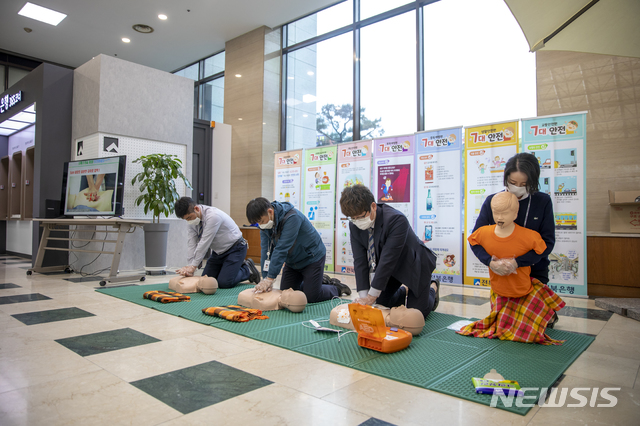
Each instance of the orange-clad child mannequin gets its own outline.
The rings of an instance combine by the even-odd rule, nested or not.
[[[491,312],[488,317],[463,327],[458,333],[478,337],[495,338],[525,342],[535,342],[547,345],[562,344],[562,341],[552,339],[545,333],[548,322],[552,319],[554,312],[559,310],[566,304],[544,284],[538,280],[530,277],[530,267],[519,267],[513,274],[501,276],[489,270],[491,282]],[[546,248],[546,244],[537,232],[520,226],[514,223],[518,213],[518,199],[513,193],[503,192],[495,195],[491,201],[491,207],[495,225],[487,225],[476,230],[468,239],[470,245],[480,245],[495,259],[515,258],[533,250],[540,255]]]

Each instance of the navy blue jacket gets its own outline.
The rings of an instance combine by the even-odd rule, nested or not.
[[[548,194],[541,192],[537,192],[531,196],[519,201],[519,209],[515,223],[526,228],[533,230],[539,233],[548,247],[540,256],[533,250],[515,259],[519,267],[531,266],[531,276],[546,284],[549,280],[548,276],[549,256],[555,246],[555,222],[552,201]],[[482,206],[479,217],[476,221],[473,232],[484,225],[495,225],[490,204],[494,194],[488,196]],[[484,264],[488,266],[491,261],[491,257],[481,245],[471,245],[472,249],[477,258]],[[526,225],[524,222],[529,202],[530,206]]]
[[[297,270],[302,269],[312,263],[319,261],[326,253],[326,249],[317,230],[312,225],[302,212],[296,209],[288,202],[273,201],[271,205],[274,210],[274,226],[270,229],[264,229],[260,231],[261,241],[261,264],[263,277],[276,278],[285,262],[290,267]],[[271,250],[269,270],[264,272],[264,264],[269,250]],[[274,236],[282,225],[280,237],[274,247]],[[288,217],[282,226],[283,217],[292,209],[295,213]]]
[[[422,291],[428,291],[431,280],[431,275],[436,265],[436,256],[417,237],[404,214],[390,206],[385,204],[377,204],[376,215],[374,227],[374,246],[377,262],[374,280],[370,282],[367,253],[368,249],[368,230],[361,230],[350,222],[350,238],[354,259],[354,266],[357,290],[367,290],[371,288],[384,291],[390,279],[394,278],[401,283],[406,285],[418,297]]]

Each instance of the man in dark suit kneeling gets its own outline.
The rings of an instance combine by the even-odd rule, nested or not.
[[[404,214],[386,204],[377,204],[371,191],[363,185],[354,185],[343,190],[340,201],[342,213],[350,218],[350,235],[358,296],[356,302],[368,305],[376,303],[390,308],[402,305],[420,310],[425,317],[438,306],[439,298],[439,281],[431,281],[431,275],[436,265],[436,255],[418,239]]]

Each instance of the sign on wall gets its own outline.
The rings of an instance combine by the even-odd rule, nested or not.
[[[338,146],[337,182],[336,199],[336,245],[335,256],[336,272],[354,274],[353,259],[353,254],[351,248],[350,239],[349,222],[347,217],[342,213],[339,201],[343,189],[356,184],[361,184],[369,188],[371,187],[372,140],[354,143],[345,143]]]
[[[326,248],[325,271],[334,271],[334,233],[336,178],[337,146],[329,146],[305,150],[305,180],[304,203],[301,210],[307,217],[319,233]]]
[[[489,268],[478,260],[467,242],[467,238],[472,232],[484,201],[491,194],[504,190],[504,170],[507,160],[517,153],[518,145],[518,121],[511,121],[467,128],[465,130],[465,232],[464,236],[465,254],[464,285],[490,286],[489,273]]]
[[[274,193],[273,200],[281,202],[290,202],[296,209],[301,210],[300,202],[301,198],[301,181],[302,159],[302,150],[292,150],[294,151],[279,152],[275,154],[274,181]]]
[[[402,212],[409,219],[409,223],[413,228],[414,222],[414,189],[412,184],[415,147],[415,135],[400,136],[391,138],[377,139],[373,141],[374,153],[374,184],[372,190],[377,203],[385,203]]]
[[[436,266],[432,276],[444,283],[462,284],[462,257],[461,234],[462,225],[461,212],[461,163],[462,127],[431,131],[416,134],[416,146],[417,154],[415,179],[416,193],[416,209],[415,232],[422,241],[438,255]]]
[[[540,190],[550,195],[553,202],[556,240],[554,248],[549,257],[549,287],[559,294],[566,294],[574,296],[587,296],[586,261],[586,176],[585,172],[586,156],[586,113],[541,117],[523,120],[523,131],[522,150],[536,156],[540,165]]]

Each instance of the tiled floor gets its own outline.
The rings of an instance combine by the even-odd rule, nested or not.
[[[595,407],[534,407],[525,417],[336,365],[136,305],[95,292],[98,282],[69,282],[70,275],[26,275],[20,258],[0,256],[0,425],[130,424],[135,425],[253,424],[268,425],[356,425],[493,424],[557,424],[640,424],[640,323],[599,309],[592,300],[569,298],[555,328],[597,336],[595,342],[572,364],[559,384],[559,389],[596,388],[621,388],[609,393],[617,398],[616,407],[597,407],[608,402],[601,396],[592,399],[590,390],[580,391]],[[489,312],[489,294],[486,289],[442,286],[439,312],[481,318]],[[147,283],[168,282],[167,275],[147,278]],[[353,278],[338,277],[354,288]]]

